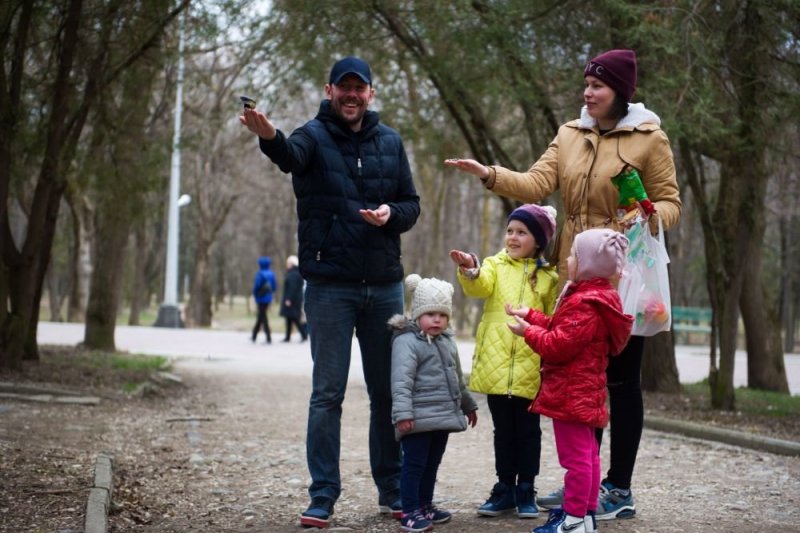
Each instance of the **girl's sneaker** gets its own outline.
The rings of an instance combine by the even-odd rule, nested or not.
[[[433,504],[428,504],[430,505],[425,506],[423,511],[426,519],[435,524],[439,524],[448,522],[452,518],[452,514],[447,511],[439,509]]]
[[[586,533],[598,533],[596,518],[596,511],[588,511],[584,519],[584,527]]]
[[[532,533],[586,533],[584,518],[576,517],[568,514],[562,509],[556,509],[550,511],[548,520],[544,525],[533,529]]]
[[[400,522],[401,530],[403,531],[415,533],[428,531],[433,528],[433,523],[424,515],[422,510],[416,510],[416,511],[402,515]]]
[[[536,491],[535,491],[532,483],[520,483],[516,488],[516,496],[517,516],[520,518],[537,518],[540,514],[535,502]]]
[[[477,512],[479,515],[495,517],[512,510],[516,509],[515,489],[504,483],[499,482],[494,485],[489,498],[485,503],[478,508]]]

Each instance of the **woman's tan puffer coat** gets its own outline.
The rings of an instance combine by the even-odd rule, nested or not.
[[[672,151],[667,136],[660,128],[660,118],[640,104],[630,104],[628,113],[613,130],[601,136],[595,121],[583,109],[581,118],[562,125],[545,153],[525,172],[516,172],[500,167],[491,167],[485,186],[497,194],[526,202],[540,202],[558,189],[562,195],[564,220],[554,251],[561,284],[566,281],[566,262],[575,235],[585,230],[598,227],[608,227],[620,231],[616,215],[619,193],[610,180],[628,165],[638,170],[649,198],[655,204],[656,214],[650,219],[651,229],[655,234],[660,217],[665,230],[677,224],[681,213],[681,206]]]

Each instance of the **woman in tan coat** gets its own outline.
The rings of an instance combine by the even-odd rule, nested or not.
[[[562,125],[545,153],[525,172],[517,172],[498,166],[487,166],[470,159],[449,159],[444,163],[479,177],[488,190],[524,202],[538,202],[559,190],[564,206],[565,220],[553,254],[558,261],[560,284],[566,281],[566,261],[575,235],[588,229],[607,227],[619,231],[625,230],[618,214],[619,192],[610,180],[629,167],[635,168],[641,177],[645,189],[656,210],[649,220],[652,231],[657,230],[659,218],[665,229],[678,223],[681,211],[675,168],[668,138],[660,128],[660,118],[640,103],[630,103],[636,86],[636,56],[632,50],[611,50],[592,59],[585,67],[584,105],[580,118]],[[601,502],[597,519],[628,518],[636,513],[630,485],[643,425],[643,403],[640,383],[643,337],[633,336],[620,356],[612,359],[607,370],[611,415],[611,445],[610,468],[601,486]],[[538,500],[541,507],[560,507],[564,489]]]

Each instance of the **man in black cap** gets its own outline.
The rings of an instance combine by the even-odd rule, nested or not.
[[[341,414],[349,370],[353,330],[358,338],[370,404],[369,450],[372,475],[377,487],[380,510],[400,519],[401,509],[399,487],[401,456],[391,421],[391,333],[386,323],[391,316],[404,313],[400,235],[413,227],[421,210],[401,138],[396,131],[380,123],[378,113],[367,110],[374,96],[370,66],[362,59],[350,56],[335,62],[324,90],[326,95],[315,118],[294,131],[288,138],[261,112],[246,107],[239,121],[259,137],[260,150],[285,172],[291,172],[298,213],[299,269],[306,281],[305,305],[312,359],[314,363],[307,433],[307,460],[312,482],[308,490],[312,501],[299,522],[306,527],[327,527],[341,491],[339,466]]]

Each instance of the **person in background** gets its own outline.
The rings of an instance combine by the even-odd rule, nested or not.
[[[629,340],[634,317],[623,313],[620,297],[611,281],[617,279],[623,268],[628,241],[625,236],[612,230],[599,228],[585,231],[574,238],[571,255],[567,259],[568,280],[558,301],[552,319],[535,309],[513,307],[507,303],[504,310],[516,320],[508,327],[540,355],[542,363],[542,382],[540,392],[529,409],[553,420],[553,430],[560,464],[565,469],[563,507],[551,510],[547,524],[533,529],[533,533],[597,533],[596,516],[601,472],[599,450],[594,428],[602,428],[609,422],[606,407],[606,368],[610,357],[619,354]]]
[[[413,293],[410,316],[396,315],[388,321],[394,332],[392,355],[392,419],[403,450],[403,459],[401,479],[401,496],[403,511],[400,524],[403,531],[420,532],[429,530],[433,525],[448,522],[452,516],[450,512],[437,508],[433,503],[434,489],[438,470],[451,432],[459,432],[477,424],[477,405],[467,390],[453,333],[449,326],[454,288],[450,283],[434,278],[422,279],[417,273],[406,277],[406,285]]]
[[[406,153],[399,133],[380,122],[379,115],[368,109],[374,98],[371,69],[364,60],[350,55],[334,63],[324,89],[326,97],[321,103],[316,117],[286,136],[258,109],[245,107],[239,121],[257,136],[261,151],[284,172],[291,172],[298,213],[299,269],[306,282],[305,307],[313,368],[307,435],[307,460],[312,482],[308,490],[311,502],[299,518],[302,526],[327,528],[341,492],[340,459],[340,440],[342,405],[348,380],[353,332],[358,339],[370,405],[369,450],[371,472],[378,492],[378,511],[401,518],[400,485],[401,452],[391,420],[391,333],[386,324],[390,317],[403,312],[404,298],[400,235],[413,227],[420,213],[419,197],[415,189]]]
[[[252,293],[257,306],[257,319],[252,334],[252,343],[256,342],[259,331],[263,326],[266,336],[266,343],[271,344],[271,333],[267,314],[268,308],[273,298],[273,293],[277,287],[275,276],[270,268],[271,264],[271,259],[267,256],[263,256],[258,259],[259,269],[255,275]]]
[[[304,281],[299,271],[298,264],[299,264],[297,256],[291,254],[286,261],[286,272],[284,280],[280,311],[280,315],[285,318],[285,337],[282,342],[290,342],[291,338],[293,323],[296,327],[301,336],[301,341],[306,341],[307,335],[305,324],[301,320],[303,316],[303,301]]]
[[[601,53],[584,66],[583,106],[580,118],[562,125],[546,151],[526,172],[517,172],[498,166],[486,166],[472,159],[448,159],[445,164],[479,177],[486,188],[497,194],[526,202],[539,202],[558,190],[564,205],[565,220],[554,256],[558,264],[560,284],[566,282],[566,260],[576,235],[591,228],[607,228],[622,232],[626,228],[624,218],[619,217],[620,195],[612,180],[627,169],[636,169],[654,211],[649,217],[650,231],[657,233],[660,220],[665,230],[677,224],[682,214],[674,162],[669,140],[661,128],[659,117],[640,103],[631,103],[637,81],[637,60],[634,50],[616,49]],[[644,411],[641,387],[641,367],[645,337],[632,336],[620,355],[611,359],[607,371],[607,380],[610,406],[610,466],[601,486],[597,519],[629,518],[635,515],[635,504],[631,488],[632,478],[642,432]],[[563,501],[563,488],[536,500],[540,506],[550,509],[560,507]],[[604,432],[599,428],[596,434],[599,443]]]
[[[475,255],[456,250],[450,252],[451,259],[458,265],[458,280],[467,296],[485,300],[483,311],[476,337],[476,346],[469,386],[471,390],[485,394],[494,426],[494,457],[497,480],[487,501],[476,510],[479,515],[493,517],[515,510],[519,518],[536,518],[539,513],[535,500],[535,477],[540,473],[541,433],[539,415],[528,411],[529,404],[538,392],[540,383],[539,356],[508,330],[503,304],[510,302],[538,309],[547,314],[552,314],[557,295],[558,276],[542,255],[556,232],[555,208],[529,204],[517,208],[508,216],[503,250],[480,263]]]

